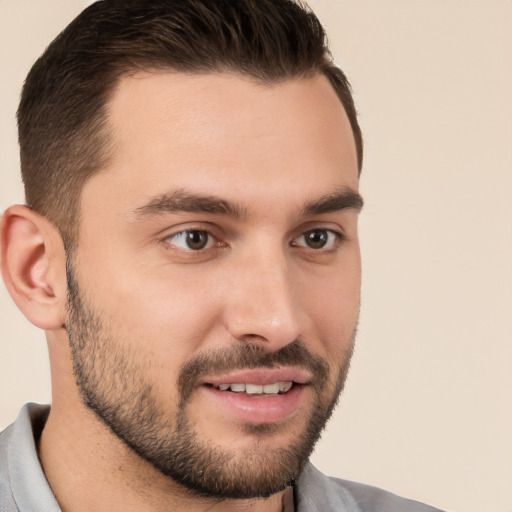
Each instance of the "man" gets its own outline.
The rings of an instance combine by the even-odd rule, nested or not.
[[[348,371],[359,311],[360,269],[357,218],[363,203],[357,187],[362,163],[362,140],[348,83],[342,72],[331,63],[321,24],[306,7],[288,0],[104,0],[86,9],[50,46],[33,67],[24,86],[18,114],[21,162],[28,206],[9,207],[2,218],[2,273],[10,294],[28,319],[46,332],[50,354],[53,398],[51,408],[29,405],[0,437],[1,510],[98,510],[427,511],[435,509],[369,487],[324,477],[307,460],[337,401]]]

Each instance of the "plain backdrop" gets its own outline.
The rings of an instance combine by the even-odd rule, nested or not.
[[[312,459],[326,473],[379,486],[451,511],[478,512],[512,512],[512,2],[507,0],[415,0],[373,1],[311,0],[311,4],[326,27],[336,61],[346,71],[353,85],[367,147],[361,187],[366,203],[361,222],[363,261],[362,313],[355,360],[341,403]],[[77,0],[0,0],[0,209],[23,200],[16,141],[15,114],[21,83],[34,60],[59,31],[89,2]],[[25,321],[3,287],[0,291],[0,428],[8,425],[26,401],[50,401],[49,369],[44,335]]]

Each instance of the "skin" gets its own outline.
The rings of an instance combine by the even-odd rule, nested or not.
[[[74,274],[84,297],[108,323],[108,329],[122,353],[131,354],[148,379],[163,410],[171,417],[177,412],[179,397],[176,380],[183,365],[197,356],[251,343],[272,354],[297,340],[329,366],[329,376],[322,397],[334,397],[337,374],[349,356],[358,317],[361,269],[357,227],[358,207],[347,207],[324,213],[305,211],[305,207],[335,194],[359,191],[355,146],[350,125],[338,98],[325,77],[295,79],[272,85],[260,85],[236,75],[187,75],[176,73],[141,73],[122,79],[108,106],[113,147],[110,165],[87,182],[82,192],[79,240],[73,259]],[[164,476],[122,443],[82,402],[74,379],[66,331],[66,285],[64,248],[56,230],[36,214],[16,206],[4,215],[4,278],[15,300],[32,322],[46,329],[52,370],[53,404],[39,447],[44,472],[63,510],[281,510],[281,492],[266,498],[218,501],[197,497]],[[276,420],[264,421],[272,434],[256,434],[245,427],[259,425],[257,410],[246,422],[211,398],[205,386],[194,387],[187,401],[186,418],[200,437],[241,461],[249,453],[270,453],[287,445],[304,430],[318,395],[306,384],[294,408]],[[162,195],[175,196],[177,191],[221,199],[236,207],[237,213],[169,211],[161,207]],[[208,230],[212,234],[206,249],[191,251],[178,234],[188,230]],[[308,247],[303,235],[313,229],[329,234],[329,243],[323,248]],[[24,251],[26,264],[15,263],[14,254]]]

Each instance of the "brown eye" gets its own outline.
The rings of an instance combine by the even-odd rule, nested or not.
[[[189,231],[186,235],[186,243],[188,247],[193,250],[199,250],[205,248],[208,242],[209,236],[208,232],[202,231]]]
[[[329,249],[333,247],[336,242],[337,234],[330,230],[324,229],[315,229],[306,232],[293,241],[293,245],[317,250],[322,249]]]
[[[169,243],[185,250],[198,251],[212,246],[214,242],[212,237],[208,231],[202,230],[186,230],[172,235],[167,239]]]
[[[305,243],[309,247],[314,249],[318,249],[322,248],[327,244],[328,240],[328,232],[323,230],[314,230],[316,231],[311,231],[304,234]]]

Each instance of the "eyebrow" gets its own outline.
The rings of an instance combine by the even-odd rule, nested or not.
[[[201,213],[217,215],[228,216],[238,219],[242,218],[246,216],[246,210],[241,206],[217,197],[193,193],[181,189],[173,192],[160,195],[153,199],[145,205],[136,209],[135,212],[138,217],[142,217],[153,216],[168,213],[184,212],[193,213]]]
[[[200,213],[227,216],[237,219],[247,218],[247,210],[241,205],[216,197],[193,193],[181,189],[170,193],[163,194],[154,198],[144,205],[135,210],[135,214],[141,218],[169,213],[185,212],[192,213]],[[342,189],[306,204],[302,210],[302,216],[310,216],[336,212],[347,209],[361,210],[363,206],[363,200],[360,194],[349,189]]]
[[[308,216],[319,215],[327,213],[332,213],[348,209],[352,209],[359,212],[362,208],[364,203],[362,196],[358,193],[349,189],[342,189],[333,193],[306,204],[302,211],[302,216]]]

